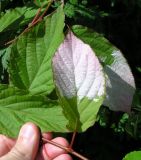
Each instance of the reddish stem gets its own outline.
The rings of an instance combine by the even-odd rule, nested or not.
[[[72,148],[72,146],[73,146],[76,135],[77,132],[75,132],[77,131],[73,132],[72,139],[71,138],[70,148]]]
[[[39,8],[33,20],[32,19],[31,25],[33,25],[36,20],[37,22],[38,17],[39,19],[39,15],[41,12],[41,8]]]
[[[72,148],[72,146],[73,146],[76,135],[77,131],[76,133],[78,125],[78,119],[76,119],[75,131],[73,133],[70,145],[70,148]]]
[[[53,141],[43,138],[42,139],[42,140],[55,146],[60,148],[73,155],[74,155],[82,160],[89,160],[89,159],[76,152],[72,149],[69,147],[69,148],[61,145]]]
[[[45,10],[41,16],[40,15],[39,19],[42,19],[45,15],[51,5],[53,1],[54,0],[51,0],[48,4]]]

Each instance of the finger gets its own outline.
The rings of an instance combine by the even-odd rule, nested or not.
[[[45,157],[42,156],[47,154],[44,153],[44,149],[42,149],[46,146],[45,145],[43,145],[47,143],[43,141],[43,142],[42,146],[41,146],[37,156],[36,155],[36,160],[46,160],[47,159],[48,160],[48,155],[47,157],[43,156]],[[50,132],[44,132],[43,134],[42,132],[42,137],[46,139],[51,140],[52,138],[52,133]]]
[[[62,149],[51,144],[47,143],[48,144],[44,144],[42,154],[42,156],[45,160],[49,159],[53,159],[62,154],[66,153],[66,151]],[[53,141],[66,147],[70,146],[69,145],[69,144],[66,139],[65,139],[61,137],[56,137],[58,138],[55,138],[51,141]]]
[[[52,160],[72,160],[72,157],[68,154],[62,154],[57,157]]]
[[[15,145],[9,153],[3,157],[2,158],[1,160],[31,160],[35,159],[38,149],[39,144],[40,134],[39,130],[35,125],[31,123],[28,123],[24,125],[23,126],[20,131],[19,136]]]
[[[15,144],[15,140],[7,137],[3,135],[0,135],[0,157],[1,157],[10,151],[11,149]]]
[[[46,133],[42,133],[42,137],[46,139],[51,140],[52,138],[52,133],[50,132],[44,132]]]

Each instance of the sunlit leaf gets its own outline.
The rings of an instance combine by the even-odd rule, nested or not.
[[[36,124],[40,127],[42,131],[66,132],[68,131],[66,128],[67,121],[63,114],[62,115],[62,110],[60,106],[59,107],[58,102],[49,100],[46,98],[42,96],[34,96],[30,95],[26,92],[13,87],[10,87],[6,85],[0,85],[0,134],[3,134],[14,137],[17,136],[18,133],[21,126],[22,125],[26,122],[32,122]]]
[[[105,71],[107,75],[106,94],[106,98],[104,102],[104,105],[108,106],[111,110],[118,111],[122,111],[129,112],[131,108],[133,96],[135,91],[135,85],[134,78],[132,74],[129,66],[126,60],[119,49],[118,49],[114,46],[105,38],[101,35],[86,27],[80,26],[73,26],[72,29],[76,36],[78,37],[86,43],[90,45],[97,55],[101,61],[104,67],[104,71]]]
[[[15,44],[13,45],[12,50],[10,62],[10,66],[9,70],[10,72],[12,83],[16,86],[21,89],[28,90],[30,93],[35,94],[47,94],[51,92],[52,91],[54,87],[52,75],[51,61],[52,57],[63,39],[64,16],[62,6],[60,7],[59,7],[55,13],[49,16],[43,21],[34,27],[28,32],[21,36],[19,38]]]
[[[69,121],[68,128],[73,131],[83,131],[93,125],[96,120],[97,113],[101,104],[102,104],[105,92],[105,79],[104,74],[102,70],[102,67],[99,62],[97,58],[91,48],[86,44],[81,41],[81,40],[74,36],[72,32],[69,32],[66,37],[64,41],[59,48],[56,53],[53,59],[53,67],[54,79],[59,97],[60,102],[63,108],[64,113]]]

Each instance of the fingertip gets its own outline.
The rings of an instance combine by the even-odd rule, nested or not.
[[[40,136],[40,131],[39,129],[36,125],[31,122],[28,122],[22,126],[20,130],[18,138],[15,145],[12,149],[10,153],[11,153],[12,156],[18,156],[24,158],[22,157],[29,159],[34,159],[34,158],[36,155],[38,151]]]
[[[25,123],[21,128],[20,131],[24,129],[24,127],[27,131],[27,128],[32,128],[30,129],[34,130],[35,133],[39,133],[40,131],[38,127],[38,126],[31,122],[29,122]]]
[[[21,127],[17,141],[17,143],[21,143],[19,144],[25,143],[25,144],[27,147],[29,143],[33,144],[35,141],[39,141],[40,134],[40,130],[39,129],[36,125],[31,122],[28,122],[26,123]]]

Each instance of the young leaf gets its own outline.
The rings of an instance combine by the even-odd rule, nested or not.
[[[105,92],[105,79],[104,74],[102,70],[102,67],[99,62],[97,58],[91,48],[86,44],[81,41],[81,40],[74,36],[72,32],[69,32],[66,37],[64,41],[59,48],[55,54],[53,58],[53,67],[54,79],[57,90],[59,97],[60,102],[63,108],[64,113],[69,121],[68,128],[73,131],[80,131],[78,132],[84,131],[88,128],[93,125],[96,120],[97,113],[103,101],[104,96]]]
[[[49,16],[43,21],[34,27],[28,32],[21,36],[19,38],[12,48],[9,71],[10,71],[11,79],[14,85],[19,88],[22,89],[28,90],[30,93],[34,94],[38,94],[42,93],[46,94],[51,92],[52,91],[54,87],[52,75],[51,61],[52,57],[63,39],[64,16],[63,10],[62,6],[60,7],[59,7],[55,13]]]
[[[72,29],[76,36],[78,37],[86,43],[90,45],[100,59],[104,67],[104,70],[108,76],[106,82],[106,98],[104,102],[104,105],[108,106],[111,110],[116,111],[122,111],[129,112],[131,108],[132,101],[135,90],[135,85],[134,78],[132,74],[129,66],[126,60],[119,49],[118,49],[114,46],[105,38],[101,35],[86,27],[80,26],[73,26]]]
[[[4,134],[9,136],[12,137],[16,137],[18,133],[21,126],[22,125],[26,122],[32,122],[36,124],[40,127],[42,131],[66,132],[68,131],[66,127],[67,121],[63,114],[62,115],[62,110],[61,108],[56,101],[51,101],[42,96],[36,96],[28,95],[27,92],[18,89],[13,87],[10,87],[6,85],[0,85],[0,134]]]

